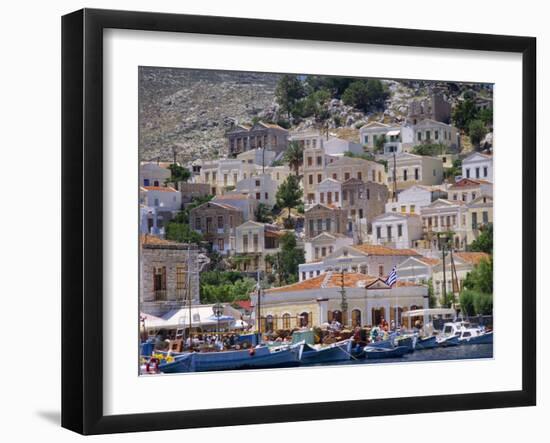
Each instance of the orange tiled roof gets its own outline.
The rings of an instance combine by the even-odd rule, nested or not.
[[[490,257],[489,254],[482,252],[458,252],[454,253],[454,255],[467,262],[475,265],[479,264],[482,260],[484,260],[488,261]]]
[[[433,265],[432,266],[437,264],[441,261],[438,259],[426,257],[422,256],[424,257],[418,257],[418,261],[419,260],[429,265]]]
[[[142,245],[146,244],[155,245],[173,245],[178,243],[172,241],[166,240],[156,236],[152,235],[145,234],[141,234],[140,237],[140,244]]]
[[[143,188],[148,191],[152,191],[169,192],[178,192],[177,190],[171,187],[155,186],[144,186]]]
[[[420,256],[421,254],[412,249],[398,249],[380,245],[364,244],[360,245],[349,246],[359,251],[370,255],[401,256]]]
[[[323,283],[327,277],[326,273],[310,279],[300,282],[280,287],[267,289],[264,291],[267,293],[290,292],[294,292],[316,289],[321,289]],[[378,278],[359,273],[344,273],[344,286],[348,288],[359,287],[359,283],[363,281],[367,285],[377,280]],[[329,277],[325,288],[336,288],[341,286],[341,274],[335,272]]]
[[[247,195],[243,194],[224,194],[222,195],[217,196],[211,201],[215,202],[219,200],[246,200],[250,198]]]
[[[463,178],[449,187],[450,190],[455,189],[460,189],[468,187],[476,187],[482,184],[492,184],[489,181],[481,179]]]

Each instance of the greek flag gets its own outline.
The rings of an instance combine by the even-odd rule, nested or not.
[[[394,266],[391,271],[387,278],[386,283],[388,285],[391,287],[392,286],[397,282],[397,276],[396,267]]]

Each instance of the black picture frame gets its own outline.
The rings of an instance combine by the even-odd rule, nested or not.
[[[62,22],[62,426],[82,434],[94,434],[250,424],[493,408],[536,405],[536,339],[532,333],[536,326],[536,38],[525,37],[401,29],[173,14],[83,9],[64,16]],[[103,30],[108,28],[293,39],[418,47],[510,52],[522,54],[523,78],[522,158],[523,162],[523,227],[522,302],[522,389],[515,391],[332,402],[183,411],[107,416],[103,413],[103,366],[102,320],[103,213],[102,206],[103,146]]]

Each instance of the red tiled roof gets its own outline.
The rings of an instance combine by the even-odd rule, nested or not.
[[[491,184],[491,182],[484,180],[480,179],[462,178],[462,179],[455,183],[448,188],[451,190],[456,189],[460,189],[468,187],[477,187],[481,185],[482,184]]]
[[[178,244],[177,242],[169,241],[153,235],[145,234],[141,234],[140,237],[140,244],[142,245],[146,244],[155,245],[171,245]]]
[[[249,310],[251,310],[252,307],[251,302],[250,300],[239,300],[235,302],[235,306],[236,305],[242,309]]]
[[[490,258],[489,254],[482,252],[457,252],[453,254],[463,260],[467,262],[475,265],[479,264],[482,260],[484,260],[488,261]]]
[[[424,257],[417,257],[418,259],[419,260],[427,264],[432,266],[437,264],[441,261],[438,259],[426,257],[422,256]]]
[[[421,254],[412,249],[400,249],[379,245],[364,244],[360,245],[349,246],[359,251],[370,255],[387,256],[420,256]]]
[[[148,191],[152,191],[169,192],[178,192],[177,190],[171,187],[153,186],[144,186],[143,188]]]
[[[266,289],[265,293],[292,292],[316,289],[321,289],[323,283],[327,277],[327,274],[322,274],[313,278],[289,285],[274,288]],[[359,273],[344,273],[344,286],[350,288],[355,287],[359,287],[359,282],[365,282],[365,286],[377,280],[378,278]],[[328,279],[325,288],[335,288],[341,286],[341,273],[333,273]]]

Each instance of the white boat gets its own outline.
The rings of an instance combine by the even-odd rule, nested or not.
[[[468,327],[464,325],[461,330],[460,334],[459,339],[460,344],[469,345],[478,344],[493,344],[493,331],[486,331],[480,327]]]

